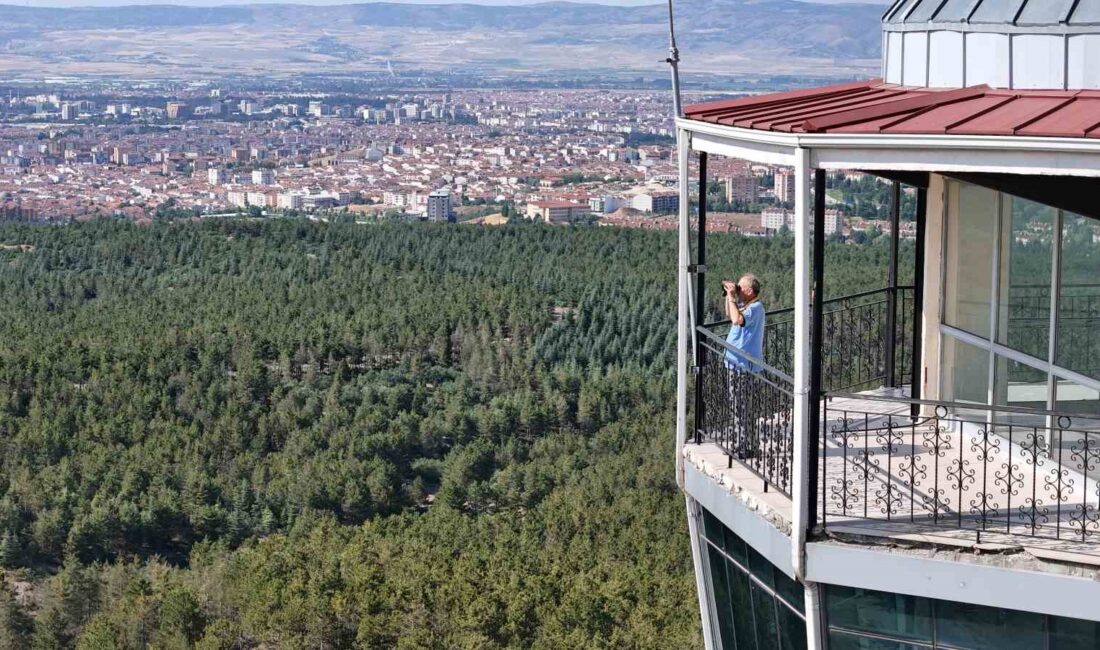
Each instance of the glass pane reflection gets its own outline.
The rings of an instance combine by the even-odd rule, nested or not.
[[[952,401],[988,404],[989,394],[989,352],[948,336],[943,337],[944,351],[942,374],[944,381],[943,386],[946,400]]]
[[[1000,650],[1030,650],[1043,647],[1043,615],[948,601],[936,601],[936,645],[948,647]]]
[[[1047,359],[1049,354],[1052,265],[1053,255],[1053,236],[1058,211],[1052,207],[1007,195],[1003,197],[1007,207],[1003,227],[1000,285],[998,341],[1010,347],[1040,359]]]
[[[1100,223],[1088,218],[1067,213],[1063,216],[1060,290],[1057,323],[1056,364],[1093,378],[1100,379]]]

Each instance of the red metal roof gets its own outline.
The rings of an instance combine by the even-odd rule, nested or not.
[[[985,85],[958,89],[939,89],[904,87],[873,80],[686,106],[684,115],[691,120],[758,130],[797,133],[855,133],[1072,137],[1100,138],[1100,91],[1076,90],[1022,90],[992,89]]]

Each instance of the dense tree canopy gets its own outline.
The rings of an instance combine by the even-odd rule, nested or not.
[[[682,499],[672,477],[675,234],[635,230],[509,226],[496,229],[428,224],[340,224],[212,219],[135,225],[104,221],[62,226],[0,225],[0,560],[7,573],[0,595],[0,644],[39,648],[295,648],[690,647],[700,642]],[[710,284],[747,269],[760,274],[773,307],[790,303],[791,241],[712,236]],[[882,276],[859,270],[886,263],[886,247],[833,245],[828,250],[838,293],[865,288]]]

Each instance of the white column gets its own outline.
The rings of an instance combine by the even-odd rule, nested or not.
[[[681,491],[685,488],[683,448],[688,436],[688,386],[690,367],[689,347],[691,340],[691,328],[695,326],[691,321],[690,309],[693,298],[690,288],[689,266],[690,262],[689,173],[690,133],[682,129],[678,129],[679,196],[678,261],[678,315],[677,360],[676,439],[675,449],[676,478]],[[706,571],[707,563],[702,554],[702,540],[698,531],[699,508],[692,498],[685,494],[685,500],[703,635],[706,650],[713,650],[714,646],[709,592],[707,588],[708,577]]]
[[[808,438],[810,418],[820,416],[811,412],[809,389],[810,381],[810,334],[811,312],[810,302],[811,270],[810,256],[811,246],[810,151],[800,147],[795,153],[795,206],[794,225],[795,247],[794,282],[794,328],[793,417],[794,449],[792,523],[792,562],[796,575],[802,580],[804,573],[803,562],[809,507],[808,498],[809,476],[809,443]]]
[[[822,593],[823,586],[815,583],[807,583],[804,590],[805,598],[805,608],[807,632],[807,650],[822,650],[826,648],[824,635],[823,612],[824,607]]]
[[[691,326],[689,310],[691,301],[689,275],[690,254],[689,239],[689,161],[690,135],[684,129],[678,130],[679,198],[678,278],[678,326],[676,366],[677,385],[676,408],[676,428],[675,461],[677,485],[684,490],[684,471],[683,446],[687,439],[688,383],[690,330]]]

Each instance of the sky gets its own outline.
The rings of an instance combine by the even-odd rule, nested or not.
[[[46,7],[79,7],[164,4],[191,6],[216,6],[234,4],[278,3],[323,5],[328,4],[349,4],[348,0],[166,0],[0,0],[0,4]],[[510,5],[531,4],[545,0],[364,0],[422,4],[443,4],[464,3],[486,5]],[[628,6],[659,4],[663,0],[570,0],[576,2],[592,2],[609,5]],[[859,2],[874,4],[888,4],[891,0],[802,0],[822,4],[835,4]],[[685,0],[676,0],[678,4],[683,4]]]

